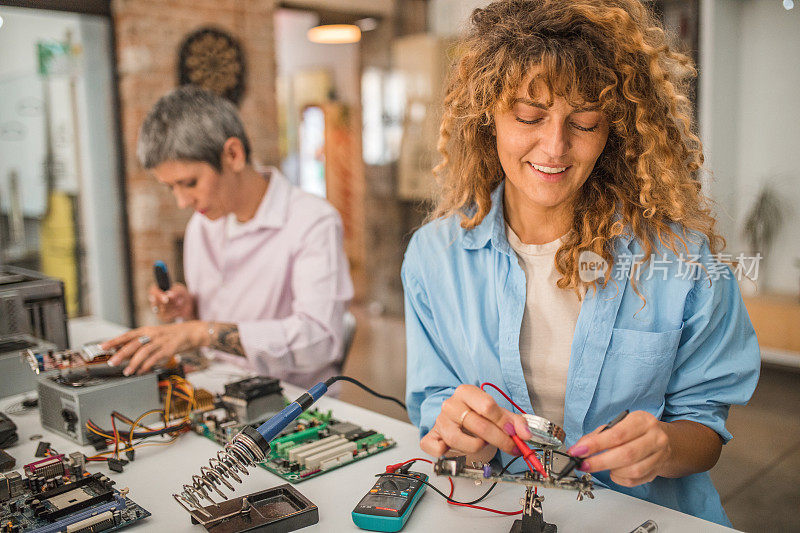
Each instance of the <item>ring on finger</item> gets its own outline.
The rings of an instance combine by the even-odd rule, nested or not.
[[[464,410],[464,411],[460,416],[458,420],[458,425],[459,429],[463,429],[463,424],[467,415],[472,411],[468,408]]]
[[[145,345],[151,342],[152,340],[150,336],[146,335],[143,335],[139,337],[138,336],[138,340],[141,345]]]

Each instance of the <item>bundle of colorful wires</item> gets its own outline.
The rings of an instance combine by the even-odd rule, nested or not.
[[[114,449],[88,457],[86,461],[107,461],[109,456],[119,460],[121,452],[127,454],[129,458],[133,458],[133,450],[142,447],[160,445],[168,445],[174,443],[178,436],[190,429],[190,413],[196,407],[194,387],[186,380],[178,376],[172,376],[159,384],[165,388],[163,409],[153,409],[141,414],[134,420],[116,411],[111,412],[111,431],[99,427],[93,421],[87,420],[86,429],[92,433],[104,438],[108,444],[114,444]],[[188,408],[183,416],[170,424],[170,411],[173,407],[173,401],[177,397],[187,402]],[[150,427],[142,422],[144,418],[155,414],[160,415],[162,427]],[[171,439],[158,442],[144,442],[151,438],[165,435]],[[128,431],[118,431],[117,426],[117,420],[129,426]]]

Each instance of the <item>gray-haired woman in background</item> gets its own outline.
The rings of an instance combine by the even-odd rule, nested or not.
[[[250,163],[250,145],[239,116],[233,104],[206,90],[186,85],[162,97],[148,114],[140,132],[137,154],[142,165],[171,190],[180,208],[192,208],[195,212],[187,226],[184,244],[184,268],[187,285],[175,284],[164,293],[153,284],[148,295],[160,319],[171,324],[135,329],[105,343],[104,347],[119,349],[109,362],[115,366],[127,360],[126,374],[145,372],[179,352],[201,347],[207,354],[305,387],[334,374],[341,353],[344,313],[353,293],[347,261],[342,246],[342,223],[332,205],[291,185],[274,167],[260,173]]]

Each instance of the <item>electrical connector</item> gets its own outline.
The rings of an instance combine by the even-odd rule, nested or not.
[[[397,469],[396,473],[404,474],[408,474],[408,473],[410,469],[413,465],[415,461],[411,461]]]
[[[386,466],[385,471],[387,473],[394,473],[405,464],[407,463],[405,462],[389,465]]]
[[[418,458],[413,458],[403,462],[386,466],[385,473],[395,473],[406,474],[410,469],[416,461],[420,461],[427,462],[432,464],[430,460],[426,459]]]
[[[113,458],[108,458],[107,462],[110,470],[121,473],[124,469],[124,465],[126,462],[122,460]]]
[[[35,457],[45,457],[47,453],[47,452],[50,448],[50,442],[40,441],[38,444],[35,454],[34,453]]]
[[[90,444],[94,447],[96,451],[100,452],[105,451],[108,447],[107,442],[106,444],[106,439],[97,435],[91,434],[90,433],[89,438]]]

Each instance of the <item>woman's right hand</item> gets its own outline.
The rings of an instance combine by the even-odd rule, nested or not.
[[[488,445],[492,445],[509,454],[520,455],[512,439],[503,428],[508,424],[512,424],[517,434],[524,440],[532,436],[523,417],[499,406],[492,396],[475,386],[463,384],[459,386],[451,397],[443,402],[441,411],[433,427],[420,441],[421,450],[435,457],[441,456],[451,449],[470,454],[476,453]]]
[[[185,320],[190,320],[195,318],[195,313],[194,309],[195,305],[193,296],[189,292],[185,285],[178,283],[174,283],[168,291],[162,291],[153,283],[149,288],[148,298],[153,311],[161,322],[172,322],[178,318]]]

